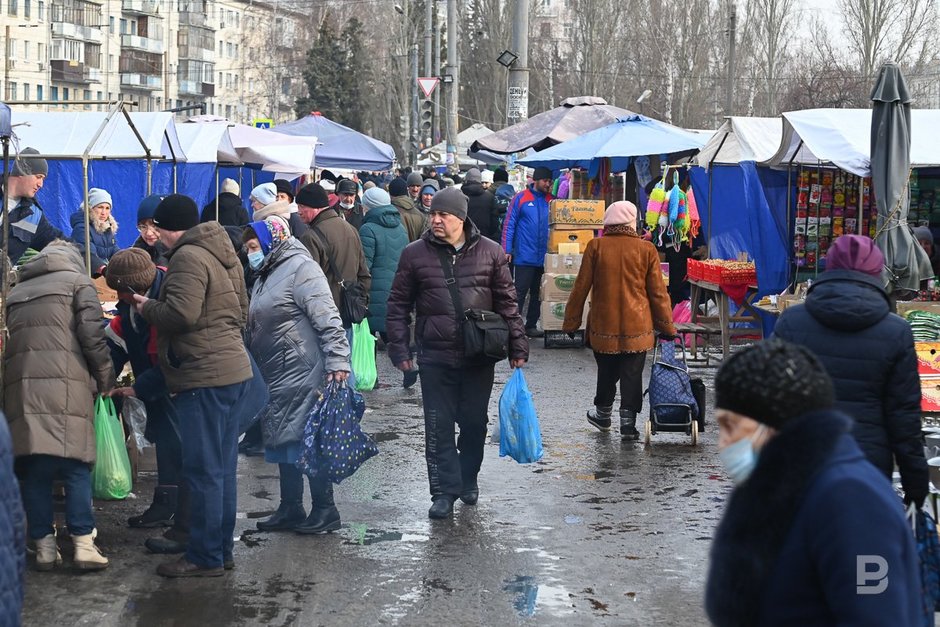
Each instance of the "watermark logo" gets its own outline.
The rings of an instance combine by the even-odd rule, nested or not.
[[[883,593],[888,588],[888,563],[883,557],[876,555],[857,555],[856,572],[857,594],[875,595]]]

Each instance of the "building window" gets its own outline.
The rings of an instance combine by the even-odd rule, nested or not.
[[[109,16],[109,33],[114,35],[115,31],[115,17],[113,16]]]
[[[69,100],[70,92],[69,88],[65,87],[63,89],[63,98],[64,102]]]
[[[128,24],[126,19],[122,18],[121,20],[120,18],[120,34],[124,35],[125,34],[130,34],[128,30]]]
[[[30,98],[30,84],[24,82],[23,87],[24,100],[29,100]]]
[[[8,14],[11,16],[18,16],[18,0],[8,0]]]
[[[43,43],[37,43],[37,61],[42,62],[46,61],[45,56],[45,51]]]
[[[23,44],[24,44],[23,48],[24,54],[23,59],[24,57],[24,61],[29,61],[30,57],[30,42],[28,41],[24,41]]]
[[[18,97],[18,84],[12,81],[8,83],[8,98],[11,100],[16,100]]]
[[[9,58],[15,60],[17,57],[17,40],[10,38],[9,43]]]
[[[37,3],[37,16],[39,21],[43,21],[45,18],[45,5],[44,0],[39,0]]]
[[[30,19],[31,15],[31,0],[24,0],[24,18],[26,19]]]
[[[226,105],[225,108],[225,116],[227,119],[231,119],[231,105]]]
[[[36,88],[36,99],[40,101],[44,100],[43,99],[43,86],[41,85],[37,85]]]

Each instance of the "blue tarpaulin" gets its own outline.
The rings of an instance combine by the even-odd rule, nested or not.
[[[702,136],[654,119],[638,115],[633,115],[536,153],[518,161],[528,167],[543,166],[555,170],[578,167],[588,170],[590,178],[596,176],[602,158],[610,158],[610,172],[621,172],[627,169],[633,157],[648,155],[681,153],[701,149],[708,139]]]
[[[311,167],[324,168],[337,168],[357,170],[391,170],[395,156],[394,149],[387,144],[338,123],[332,121],[318,113],[312,113],[299,120],[274,126],[272,131],[289,135],[308,135],[316,136],[318,140],[314,161]]]

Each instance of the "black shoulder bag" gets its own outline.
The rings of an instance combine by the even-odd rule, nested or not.
[[[442,249],[437,249],[443,271],[445,280],[455,308],[458,333],[462,333],[464,348],[464,356],[467,360],[480,363],[495,363],[508,357],[509,328],[504,318],[496,312],[480,309],[468,309],[464,310],[450,255]]]
[[[368,314],[367,293],[358,281],[346,281],[337,269],[333,257],[332,250],[326,245],[326,239],[317,225],[313,229],[325,250],[331,274],[339,279],[340,289],[340,302],[336,303],[342,322],[345,327],[360,323]]]

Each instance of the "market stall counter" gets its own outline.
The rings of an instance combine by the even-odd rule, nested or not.
[[[721,335],[722,360],[728,356],[731,338],[736,336],[755,335],[762,339],[763,332],[760,314],[755,304],[758,294],[756,279],[756,271],[753,263],[713,260],[698,261],[689,260],[688,276],[691,289],[691,300],[692,324],[704,326],[706,331]],[[717,306],[717,315],[703,315],[699,307],[709,298],[713,299]],[[729,300],[734,300],[738,307],[732,315]],[[693,359],[695,355],[696,342],[693,342]]]

